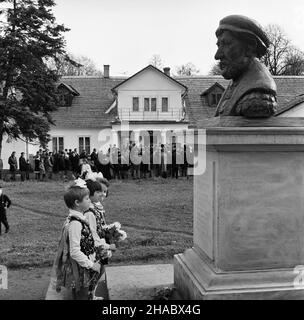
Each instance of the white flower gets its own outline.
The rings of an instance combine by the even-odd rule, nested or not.
[[[109,224],[106,226],[104,228],[109,230],[114,228],[118,230],[121,228],[121,224],[119,222],[116,222]]]
[[[97,178],[101,179],[103,178],[103,174],[100,172],[96,173],[98,172],[88,172],[85,177],[85,180],[89,180],[96,181],[96,179],[99,179]]]
[[[74,186],[76,186],[82,188],[87,188],[86,182],[82,179],[80,178],[76,179],[78,180],[74,180]]]
[[[121,224],[118,222],[114,222],[113,225],[118,231],[121,227]]]
[[[85,176],[85,180],[89,180],[96,181],[95,177],[94,172],[87,172],[87,174]]]
[[[119,240],[122,241],[126,239],[127,237],[127,233],[125,231],[121,230],[119,230],[119,232],[121,235]]]
[[[96,175],[96,179],[100,178],[98,179],[100,179],[104,178],[103,174],[100,172],[99,171]]]

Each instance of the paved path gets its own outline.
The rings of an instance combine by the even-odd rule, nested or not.
[[[109,298],[111,300],[152,300],[158,290],[167,287],[172,287],[174,282],[173,277],[173,264],[155,264],[153,265],[140,265],[118,266],[106,266],[106,273]],[[58,294],[55,289],[56,283],[54,269],[46,296],[46,300],[70,300],[71,296],[68,291],[64,289]]]
[[[174,279],[173,278],[173,264],[156,264],[154,265],[142,265],[118,266],[108,267],[106,271],[107,273],[107,277],[109,296],[111,300],[152,300],[157,291],[158,290],[164,287],[173,286]]]

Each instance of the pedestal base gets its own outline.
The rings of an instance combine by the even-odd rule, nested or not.
[[[304,300],[304,287],[295,287],[294,282],[299,273],[291,269],[247,271],[229,272],[229,273],[217,271],[214,267],[199,250],[193,248],[186,251],[182,254],[175,255],[174,260],[174,284],[179,293],[184,299],[199,300],[230,300],[234,299],[241,300],[261,300],[276,299],[285,300],[289,299]]]

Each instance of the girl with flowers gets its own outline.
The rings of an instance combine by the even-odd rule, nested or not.
[[[107,258],[111,257],[111,251],[116,249],[115,243],[111,245],[106,243],[105,236],[103,229],[106,224],[105,217],[105,211],[102,204],[107,194],[107,186],[104,184],[107,182],[101,183],[97,181],[89,179],[86,182],[88,188],[90,192],[90,196],[91,204],[89,208],[85,213],[85,217],[89,222],[94,240],[97,248],[97,255],[99,255],[100,261],[103,265],[107,263]],[[102,256],[100,255],[102,252]]]
[[[96,251],[97,258],[103,265],[108,263],[108,258],[112,257],[112,253],[116,248],[116,243],[119,241],[124,240],[127,236],[125,232],[120,229],[120,223],[116,222],[115,224],[108,225],[106,224],[105,211],[103,207],[103,203],[108,194],[108,190],[109,184],[108,180],[102,177],[102,174],[98,173],[94,173],[90,177],[90,179],[86,181],[90,192],[91,205],[89,209],[85,214],[85,215],[91,226],[93,235],[94,235],[95,243],[98,248],[97,253]]]

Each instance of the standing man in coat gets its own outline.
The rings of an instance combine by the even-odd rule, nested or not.
[[[10,167],[11,176],[11,180],[15,181],[16,179],[17,164],[17,160],[15,155],[16,153],[14,150],[8,160],[8,163]]]
[[[25,179],[27,168],[27,164],[26,160],[24,156],[24,152],[22,152],[20,157],[19,160],[19,167],[21,174],[21,181],[25,181]]]

